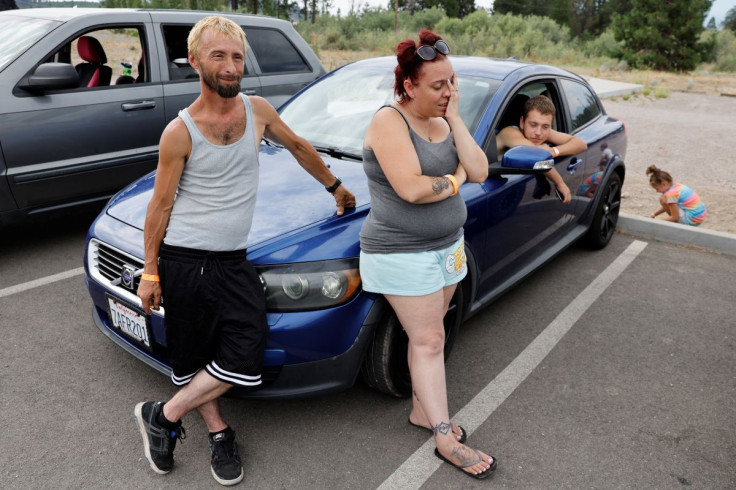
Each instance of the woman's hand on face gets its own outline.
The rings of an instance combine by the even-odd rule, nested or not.
[[[457,78],[454,71],[452,77],[446,81],[448,88],[450,92],[450,97],[449,99],[445,116],[449,118],[454,117],[459,117],[459,95]]]

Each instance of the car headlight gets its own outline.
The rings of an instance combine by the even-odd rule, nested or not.
[[[358,266],[358,258],[278,265],[256,266],[264,287],[268,311],[277,312],[300,311],[321,309],[333,307],[348,302],[359,291],[361,283]]]

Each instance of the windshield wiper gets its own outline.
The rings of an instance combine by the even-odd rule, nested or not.
[[[312,146],[319,152],[327,154],[332,157],[339,159],[348,158],[356,160],[362,161],[362,156],[354,153],[344,151],[334,147],[330,147],[315,145]]]
[[[312,145],[317,151],[338,159],[348,158],[360,161],[362,161],[362,156],[354,153],[344,151],[334,147],[330,147],[317,145]],[[284,146],[277,143],[263,136],[262,142],[271,147],[278,148],[284,148]]]

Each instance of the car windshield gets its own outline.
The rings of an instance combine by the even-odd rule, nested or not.
[[[337,152],[361,158],[364,135],[372,116],[378,108],[395,100],[393,92],[394,74],[392,69],[387,70],[372,66],[350,65],[327,76],[292,100],[281,111],[281,116],[288,126],[318,149],[333,152]],[[461,116],[472,135],[488,102],[500,85],[499,81],[477,77],[458,76]]]
[[[13,16],[0,17],[0,37],[3,47],[0,51],[0,72],[22,53],[41,38],[60,24],[56,21]]]

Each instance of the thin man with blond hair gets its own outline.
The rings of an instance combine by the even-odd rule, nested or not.
[[[324,164],[316,151],[306,140],[294,134],[265,99],[240,94],[246,51],[244,31],[230,19],[207,16],[196,24],[188,37],[189,63],[200,74],[201,94],[168,125],[161,136],[158,165],[152,198],[148,206],[144,229],[145,263],[138,294],[146,314],[160,307],[163,296],[166,300],[166,334],[173,383],[181,388],[168,402],[140,402],[133,411],[144,445],[144,451],[152,470],[163,475],[173,468],[173,453],[177,440],[186,436],[180,419],[191,410],[197,410],[208,427],[212,474],[217,482],[227,486],[240,482],[244,475],[234,431],[223,420],[217,400],[233,386],[253,390],[261,387],[261,367],[267,332],[265,296],[258,275],[246,257],[246,245],[255,205],[259,172],[258,146],[264,135],[288,148],[302,167],[333,194],[339,215],[356,200]]]

